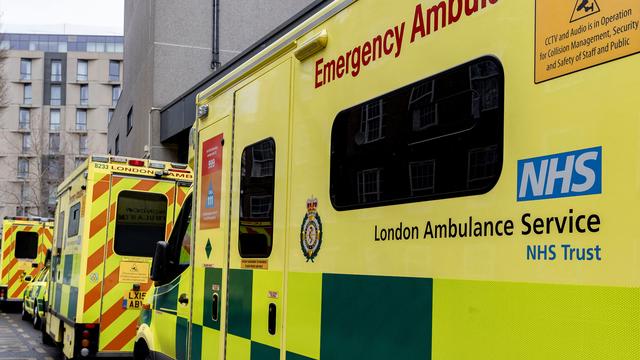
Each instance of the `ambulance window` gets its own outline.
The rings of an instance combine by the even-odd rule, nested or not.
[[[35,232],[18,231],[16,235],[16,242],[14,256],[19,259],[35,259],[37,256],[38,238],[38,234]]]
[[[275,177],[275,143],[273,139],[267,139],[245,148],[242,155],[240,186],[239,246],[240,256],[244,258],[265,258],[269,257],[272,247],[274,197]]]
[[[61,211],[58,216],[58,220],[56,225],[58,226],[57,231],[56,242],[56,246],[57,248],[61,248],[62,246],[64,230],[65,212]]]
[[[178,264],[180,265],[181,269],[185,269],[190,264],[191,250],[191,232],[192,228],[191,213],[191,197],[188,197],[183,206],[183,215],[186,219],[181,226],[180,232],[181,230],[182,239],[180,244]]]
[[[68,227],[68,237],[76,236],[77,235],[79,230],[80,216],[80,202],[78,202],[70,208],[70,215]]]
[[[167,209],[167,199],[163,194],[129,191],[122,191],[118,196],[116,215],[114,250],[118,255],[152,257],[155,251],[156,243],[165,240],[165,236]]]
[[[504,108],[504,75],[500,61],[491,57],[485,57],[470,62],[372,99],[340,112],[334,121],[331,138],[330,191],[332,204],[338,210],[345,210],[463,196],[486,193],[497,183],[502,168]]]

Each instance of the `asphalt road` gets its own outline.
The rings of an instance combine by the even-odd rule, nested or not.
[[[48,346],[41,343],[41,334],[39,330],[34,329],[31,322],[21,320],[21,314],[17,313],[0,311],[0,360],[63,360],[62,352],[57,348],[52,346]]]

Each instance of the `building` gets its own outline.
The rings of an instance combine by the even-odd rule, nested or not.
[[[186,2],[179,2],[167,0],[125,0],[125,61],[127,65],[124,75],[125,86],[112,121],[109,126],[109,149],[111,153],[137,157],[142,156],[163,160],[186,162],[187,155],[188,129],[195,119],[195,101],[186,106],[179,119],[161,129],[161,112],[210,76],[261,38],[310,4],[312,0],[281,0],[277,1],[255,0],[197,0]]]
[[[107,152],[107,127],[116,105],[122,86],[123,60],[123,36],[104,36],[0,33],[0,46],[4,55],[1,72],[4,89],[0,111],[0,166],[4,169],[0,174],[0,217],[18,215],[52,216],[55,206],[55,191],[59,183],[81,162],[90,154]]]

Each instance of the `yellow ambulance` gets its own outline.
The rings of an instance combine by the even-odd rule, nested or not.
[[[171,231],[175,219],[185,200],[187,192],[192,183],[193,174],[188,165],[127,157],[93,155],[66,178],[58,188],[55,219],[57,228],[52,254],[48,301],[43,330],[43,341],[52,341],[62,346],[65,357],[124,356],[131,353],[142,301],[151,284],[149,280],[149,269],[156,242],[164,240]]]
[[[640,87],[640,4],[637,0],[523,1],[493,0],[373,1],[337,0],[320,5],[218,71],[211,86],[197,96],[198,117],[191,133],[196,175],[191,214],[182,213],[168,243],[158,243],[152,268],[155,290],[147,296],[134,351],[135,358],[210,359],[369,359],[640,359],[640,249],[635,204],[640,197],[640,115],[637,91]]]
[[[53,220],[45,218],[14,216],[16,217],[6,217],[3,221],[3,236],[0,251],[0,305],[14,302],[19,303],[23,301],[23,294],[26,287],[44,266],[47,250],[51,248],[53,235]]]

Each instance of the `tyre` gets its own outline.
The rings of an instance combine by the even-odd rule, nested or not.
[[[34,303],[34,304],[32,320],[33,326],[36,329],[40,329],[41,323],[41,319],[39,315],[37,302]]]
[[[152,353],[151,352],[148,348],[144,340],[139,340],[134,346],[134,360],[155,360]]]
[[[22,305],[22,309],[21,316],[22,320],[29,320],[30,316],[29,315],[26,311],[25,306],[25,302],[23,301]]]

